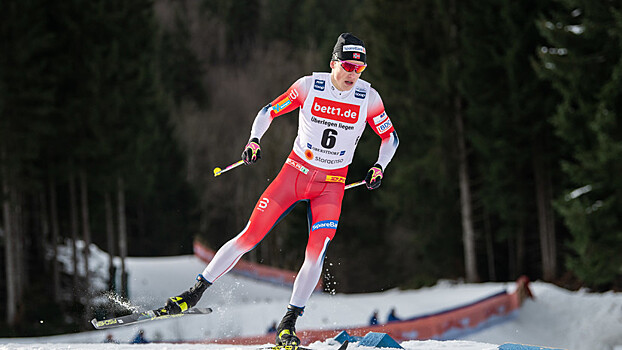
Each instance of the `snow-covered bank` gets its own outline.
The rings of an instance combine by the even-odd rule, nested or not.
[[[256,350],[257,346],[240,346],[209,344],[172,344],[168,343],[148,344],[90,344],[86,343],[74,344],[62,344],[40,343],[38,344],[0,344],[0,350],[89,350],[151,350],[222,350],[226,349],[237,350]],[[402,344],[405,350],[446,350],[450,349],[471,350],[494,350],[498,349],[497,345],[480,343],[468,341],[409,341]],[[336,347],[327,342],[319,343],[320,342],[309,345],[314,349],[321,350],[334,350]],[[372,350],[375,348],[363,347],[358,347],[355,344],[347,349],[360,350]]]
[[[199,340],[263,334],[271,323],[280,319],[289,300],[290,288],[271,285],[229,274],[224,276],[206,292],[198,306],[211,306],[216,311],[210,315],[152,322],[105,331],[95,331],[41,338],[0,339],[0,349],[130,349],[127,344],[140,329],[144,329],[146,337],[150,340],[169,342]],[[622,295],[618,293],[593,294],[582,292],[570,292],[546,283],[535,282],[530,285],[537,299],[526,301],[516,318],[456,341],[445,342],[431,341],[411,341],[401,343],[407,349],[454,349],[473,350],[496,349],[499,344],[511,342],[577,350],[612,350],[615,345],[622,345]],[[432,287],[406,291],[392,290],[379,293],[347,295],[338,293],[334,295],[319,293],[312,296],[304,316],[297,322],[298,329],[332,329],[365,325],[374,310],[379,310],[380,322],[385,322],[389,310],[395,306],[399,317],[409,318],[464,304],[502,290],[513,288],[514,283],[457,284],[445,281]],[[193,256],[159,258],[132,258],[128,260],[130,275],[130,299],[132,304],[150,309],[162,304],[169,296],[177,294],[191,286],[196,275],[204,268],[204,264]],[[160,344],[139,345],[141,349],[224,349],[251,349],[255,347],[223,345]],[[114,345],[101,343],[108,333],[124,344]],[[313,344],[320,350],[334,349],[326,343]]]

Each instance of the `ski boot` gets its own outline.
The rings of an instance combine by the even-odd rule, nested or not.
[[[178,314],[187,310],[191,308],[197,304],[201,297],[204,291],[212,284],[208,281],[200,274],[196,277],[197,281],[194,286],[189,289],[178,296],[172,297],[168,299],[166,305],[162,311],[169,314]]]
[[[277,329],[275,342],[277,346],[288,347],[291,349],[295,349],[299,347],[300,343],[300,339],[296,336],[295,329],[295,325],[297,318],[303,314],[304,308],[297,307],[292,305],[288,305],[288,310],[278,326]]]

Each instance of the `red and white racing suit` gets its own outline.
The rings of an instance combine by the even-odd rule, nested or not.
[[[203,272],[203,276],[212,283],[232,268],[243,255],[254,248],[272,228],[283,217],[300,201],[309,201],[309,237],[305,253],[305,260],[296,278],[290,302],[293,306],[304,307],[319,279],[327,246],[333,238],[337,229],[348,166],[352,161],[355,149],[367,123],[382,139],[377,162],[384,170],[392,158],[398,145],[398,138],[390,119],[386,114],[380,95],[366,82],[359,79],[353,88],[343,92],[336,89],[331,82],[330,73],[315,73],[298,80],[284,93],[259,112],[253,124],[250,137],[261,139],[274,118],[300,108],[298,133],[292,151],[278,175],[261,196],[257,203],[245,228],[234,238],[223,245]]]

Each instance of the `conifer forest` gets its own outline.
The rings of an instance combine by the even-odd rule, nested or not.
[[[298,124],[297,111],[275,119],[261,141],[262,160],[214,178],[213,169],[239,161],[257,112],[303,76],[329,69],[332,50],[339,33],[351,32],[365,41],[368,67],[361,76],[379,92],[401,142],[378,190],[369,191],[363,186],[345,191],[338,231],[327,252],[324,267],[332,287],[343,293],[380,291],[389,288],[419,288],[445,278],[470,282],[511,281],[523,275],[573,289],[620,290],[622,283],[622,0],[299,0],[62,0],[0,0],[0,316],[0,336],[31,336],[84,330],[101,310],[94,304],[88,246],[95,245],[123,262],[126,257],[192,254],[195,239],[215,250],[243,230],[252,209],[291,151]],[[297,272],[302,262],[308,233],[306,205],[301,202],[245,259]],[[370,130],[364,131],[346,182],[360,181],[377,159],[380,139]],[[123,264],[110,270],[107,289],[125,296],[129,277]],[[29,327],[43,313],[49,321],[40,327]]]

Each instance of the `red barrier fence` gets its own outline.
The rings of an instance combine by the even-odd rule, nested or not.
[[[386,333],[398,342],[409,340],[420,340],[435,339],[439,340],[454,339],[462,334],[470,333],[510,318],[520,307],[524,299],[533,297],[528,285],[529,281],[527,277],[522,277],[517,280],[517,288],[513,293],[501,292],[466,305],[436,313],[405,320],[393,322],[387,324],[345,329],[321,330],[302,330],[298,332],[299,337],[307,344],[335,337],[344,330],[352,337],[362,337],[371,332]],[[259,336],[230,338],[206,341],[200,343],[215,343],[248,345],[274,343],[274,334]]]

